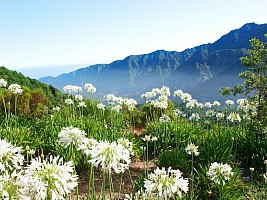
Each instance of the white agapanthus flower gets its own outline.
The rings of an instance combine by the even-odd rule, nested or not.
[[[72,94],[80,92],[82,92],[82,88],[79,86],[71,85],[67,85],[63,87],[63,91],[68,92],[66,93]]]
[[[170,91],[169,87],[163,85],[161,89],[160,90],[160,94],[168,97],[169,95],[170,97]]]
[[[122,145],[127,149],[128,149],[131,155],[133,156],[134,154],[132,141],[131,143],[128,139],[124,138],[119,138],[117,141],[117,143]]]
[[[122,110],[122,106],[120,105],[116,105],[112,107],[111,110],[117,112],[118,113]]]
[[[175,97],[180,97],[181,98],[183,94],[183,91],[181,90],[176,90],[173,95]]]
[[[223,119],[224,117],[224,113],[218,112],[220,113],[216,113],[216,117],[219,121],[219,119]]]
[[[174,113],[175,117],[180,118],[180,117],[184,117],[185,115],[180,109],[177,109],[173,110],[173,115]]]
[[[59,112],[60,111],[60,107],[58,106],[57,106],[53,108],[53,111]]]
[[[116,174],[117,173],[123,173],[127,168],[128,170],[131,161],[130,156],[131,152],[120,143],[114,142],[100,141],[88,152],[91,158],[88,162],[92,164],[96,167],[100,167],[105,171],[109,171],[114,170]]]
[[[74,167],[71,161],[64,163],[62,158],[50,156],[50,158],[44,160],[40,157],[31,160],[31,164],[27,166],[24,170],[19,173],[17,177],[17,183],[20,187],[19,190],[21,197],[20,199],[34,199],[39,200],[54,199],[65,199],[66,195],[70,193],[77,185],[78,176],[74,172]]]
[[[8,142],[7,142],[4,140],[0,140],[0,173],[7,171],[11,173],[12,172],[17,169],[20,169],[23,163],[24,157],[22,154],[23,149],[21,148],[23,147],[17,147]]]
[[[84,131],[74,127],[70,126],[71,127],[65,127],[59,132],[58,136],[59,138],[58,143],[62,146],[66,148],[71,144],[73,144],[78,147],[81,142],[85,139],[87,134]]]
[[[200,117],[198,113],[192,113],[190,117],[189,118],[190,121],[197,121],[201,118]]]
[[[0,88],[5,87],[6,87],[7,83],[7,81],[5,79],[1,78],[0,81]]]
[[[211,108],[213,104],[210,102],[205,102],[204,105],[206,108]]]
[[[92,94],[96,92],[96,88],[92,85],[94,84],[86,83],[84,86],[84,87],[87,91],[87,92]]]
[[[7,171],[6,171],[0,175],[0,198],[3,200],[12,200],[19,199],[18,192],[18,187],[16,182],[16,178],[17,174],[15,169],[11,174]]]
[[[142,139],[143,141],[148,142],[151,140],[151,136],[149,135],[145,135]]]
[[[83,96],[79,94],[76,94],[75,97],[74,97],[76,101],[82,101],[83,100]]]
[[[208,170],[207,174],[211,180],[215,182],[217,184],[225,184],[225,180],[226,181],[230,180],[231,176],[233,176],[234,172],[232,172],[232,169],[230,165],[226,164],[225,164],[214,162],[214,164],[213,162],[209,168],[209,172]]]
[[[183,102],[189,101],[193,98],[192,97],[189,93],[183,93],[181,97],[179,98],[181,98]]]
[[[82,107],[86,107],[86,105],[84,101],[82,101],[78,103],[77,107],[81,108]]]
[[[72,99],[66,99],[65,102],[65,104],[70,105],[72,105],[74,103]]]
[[[226,100],[225,103],[229,106],[233,105],[234,103],[234,101],[230,100]]]
[[[237,113],[231,112],[229,115],[229,117],[228,115],[226,119],[232,122],[236,121],[241,122],[241,118],[239,114]]]
[[[196,146],[192,143],[191,143],[187,145],[185,149],[186,153],[190,155],[194,154],[196,156],[200,155],[199,154],[198,150],[198,146]]]
[[[170,121],[171,120],[169,116],[165,114],[163,114],[159,119],[159,121],[164,123]]]
[[[97,106],[96,107],[101,110],[105,110],[105,105],[102,103],[97,103]]]
[[[220,102],[216,101],[214,101],[212,105],[215,107],[219,107],[221,105]]]
[[[147,179],[145,179],[144,183],[145,191],[146,193],[155,197],[155,199],[170,199],[177,195],[181,198],[183,194],[183,193],[187,193],[189,189],[188,186],[188,180],[183,178],[182,175],[181,171],[177,170],[174,170],[169,167],[166,171],[165,168],[160,169],[158,168],[154,170],[154,173],[149,174]]]
[[[12,84],[8,87],[8,91],[9,90],[14,94],[20,94],[24,91],[23,90],[19,84]]]

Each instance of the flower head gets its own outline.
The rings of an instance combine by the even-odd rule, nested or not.
[[[215,162],[216,163],[212,163],[207,174],[210,178],[213,181],[217,184],[225,184],[225,181],[229,180],[232,175],[234,174],[230,165],[226,164],[219,163]]]
[[[18,84],[12,84],[8,87],[8,91],[9,89],[12,93],[16,94],[20,94],[24,91],[20,88],[22,87]]]
[[[71,144],[73,144],[77,146],[78,147],[81,142],[86,138],[86,133],[78,128],[75,128],[71,126],[69,127],[65,127],[59,132],[58,136],[59,138],[58,143],[62,146],[66,148]]]
[[[165,123],[163,122],[167,122],[171,120],[169,116],[165,114],[163,114],[159,119],[159,121]]]
[[[113,170],[117,173],[123,173],[127,168],[128,170],[131,161],[130,156],[131,153],[128,148],[125,148],[125,146],[119,142],[120,143],[114,142],[100,141],[88,152],[91,158],[89,161],[91,163],[96,167],[100,166],[103,170],[105,170],[109,171]]]
[[[5,79],[1,78],[0,81],[0,88],[5,87],[6,87],[7,83],[7,81]]]
[[[88,93],[92,93],[91,94],[96,92],[96,88],[92,85],[94,84],[86,83],[84,86],[84,87],[87,91]]]
[[[191,143],[192,144],[188,144],[185,149],[186,153],[190,155],[195,154],[195,156],[198,156],[199,154],[198,150],[198,146],[195,146],[195,145]]]
[[[172,197],[177,194],[181,199],[183,191],[185,193],[189,192],[188,191],[188,180],[182,177],[182,173],[178,170],[174,170],[169,167],[167,170],[164,168],[160,169],[158,168],[154,170],[154,173],[149,174],[147,180],[146,178],[144,182],[145,192],[149,195],[151,195],[158,199],[168,199],[172,198]]]
[[[44,160],[40,157],[36,158],[32,160],[30,165],[27,166],[25,170],[21,172],[18,176],[18,183],[21,187],[19,190],[21,195],[22,195],[21,199],[26,199],[27,196],[30,199],[37,199],[44,200],[49,198],[50,199],[63,199],[68,194],[78,185],[77,182],[78,176],[74,172],[74,167],[71,161],[64,163],[62,158],[50,156],[50,158]]]
[[[22,147],[17,147],[8,142],[7,142],[4,140],[0,140],[0,173],[7,171],[11,173],[12,172],[17,169],[20,169],[23,163],[24,157],[22,154]]]

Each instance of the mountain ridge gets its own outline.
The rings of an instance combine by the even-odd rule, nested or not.
[[[147,54],[134,55],[130,55],[121,60],[114,61],[109,64],[95,64],[66,74],[62,74],[56,77],[45,77],[38,79],[43,83],[50,84],[61,90],[65,84],[71,84],[83,86],[86,82],[94,84],[98,91],[96,95],[100,97],[109,93],[112,93],[119,96],[125,96],[139,98],[141,93],[148,91],[155,87],[160,87],[165,84],[170,87],[172,91],[179,89],[192,93],[193,97],[205,100],[216,100],[219,96],[219,88],[227,86],[231,86],[244,80],[238,80],[238,73],[244,70],[238,58],[248,54],[246,50],[250,48],[249,40],[256,37],[264,41],[264,34],[267,33],[267,24],[263,24],[259,25],[254,23],[248,23],[237,29],[231,31],[221,37],[213,43],[204,44],[191,48],[186,49],[180,52],[174,51],[157,50]],[[214,85],[209,91],[205,91],[205,85]],[[227,77],[225,80],[223,76]]]

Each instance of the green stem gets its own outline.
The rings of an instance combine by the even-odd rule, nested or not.
[[[123,177],[123,173],[121,173],[120,176],[120,184],[118,194],[118,200],[120,199],[120,196],[122,187]]]

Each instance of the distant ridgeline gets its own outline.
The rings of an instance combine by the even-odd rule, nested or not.
[[[241,65],[239,58],[247,54],[247,50],[250,46],[249,40],[255,37],[264,41],[264,34],[267,33],[267,24],[263,24],[259,25],[254,23],[249,23],[236,30],[231,31],[212,44],[204,44],[193,48],[187,49],[181,52],[159,50],[148,54],[140,55],[131,55],[122,60],[118,60],[108,64],[97,64],[55,77],[45,77],[38,79],[42,82],[54,86],[62,91],[64,85],[70,84],[75,85],[82,86],[86,83],[92,83],[97,89],[96,95],[101,98],[105,95],[111,93],[119,96],[132,97],[139,101],[140,99],[140,94],[149,91],[153,88],[165,85],[171,88],[171,92],[180,89],[191,94],[196,99],[200,101],[206,101],[223,100],[219,92],[220,88],[225,87],[230,87],[244,81],[238,77],[239,72],[247,69]]]
[[[37,116],[41,115],[45,112],[47,112],[47,109],[51,108],[56,105],[60,105],[63,100],[63,95],[61,91],[50,85],[49,86],[37,80],[26,77],[22,74],[15,71],[9,70],[2,66],[0,69],[0,79],[2,78],[7,81],[7,88],[11,84],[18,84],[22,86],[23,91],[22,95],[18,95],[18,99],[19,109],[18,114],[28,114],[32,116]],[[5,102],[14,101],[14,99],[8,89],[1,88],[1,99],[2,99],[2,96],[5,100]],[[0,106],[1,111],[3,111],[3,102],[1,101]]]

